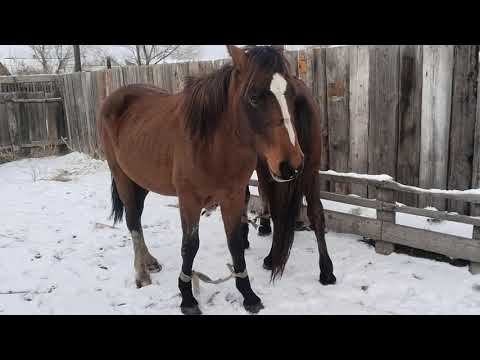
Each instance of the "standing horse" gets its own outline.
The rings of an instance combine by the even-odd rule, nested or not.
[[[323,208],[320,198],[319,176],[322,142],[319,108],[311,92],[302,80],[294,78],[291,83],[295,93],[294,108],[295,128],[299,143],[305,157],[304,171],[292,181],[285,183],[271,175],[267,164],[260,158],[256,169],[258,180],[258,188],[262,207],[260,217],[259,235],[267,235],[270,231],[270,215],[273,222],[273,233],[272,246],[269,254],[264,260],[264,268],[272,271],[272,279],[283,273],[294,238],[294,231],[299,228],[299,214],[304,195],[307,202],[307,213],[312,229],[315,233],[319,252],[320,282],[324,285],[334,284],[336,279],[333,273],[333,266],[327,248],[325,240],[325,220]],[[245,241],[248,245],[248,232],[244,232]]]
[[[145,197],[149,191],[178,198],[183,235],[181,246],[182,266],[178,281],[182,299],[181,309],[184,314],[201,314],[192,292],[192,265],[199,247],[199,222],[201,210],[216,203],[220,204],[228,245],[232,258],[236,286],[244,298],[244,308],[254,314],[263,308],[261,300],[252,290],[246,268],[241,224],[245,199],[245,189],[260,157],[266,162],[269,172],[280,181],[290,181],[300,174],[303,167],[303,154],[294,129],[293,103],[295,98],[289,66],[282,51],[274,47],[251,47],[244,49],[227,45],[233,63],[207,76],[188,79],[183,91],[176,94],[169,94],[153,86],[131,85],[115,90],[105,101],[100,110],[98,126],[99,139],[112,174],[112,214],[115,223],[121,220],[125,208],[127,226],[132,236],[137,288],[151,284],[150,271],[160,271],[161,267],[149,251],[144,241],[141,220]]]

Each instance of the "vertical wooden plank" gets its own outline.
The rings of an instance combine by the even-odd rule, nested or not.
[[[421,121],[421,140],[419,185],[423,188],[446,189],[447,185],[449,142],[453,65],[453,46],[447,45],[424,45],[423,50],[422,110]],[[445,210],[446,201],[442,200],[433,201],[429,195],[420,195],[419,200],[419,207],[433,206],[440,210]]]
[[[471,274],[475,275],[480,274],[480,264],[479,262],[475,262],[471,261],[469,265],[469,270]],[[480,227],[478,226],[474,226],[473,229],[472,236],[472,240],[475,241],[480,241]]]
[[[402,45],[400,48],[400,93],[399,116],[398,152],[397,165],[397,173],[396,180],[404,184],[414,186],[419,186],[420,156],[421,105],[422,93],[422,45]],[[397,195],[397,201],[403,204],[416,207],[418,204],[418,198],[417,194],[403,193],[398,192]]]
[[[472,183],[471,187],[476,189],[480,188],[480,101],[477,100],[476,111],[475,133],[474,136],[474,150],[472,170]],[[471,216],[480,216],[480,204],[471,204]],[[480,84],[480,70],[477,76],[477,91]]]
[[[22,144],[19,138],[18,125],[19,120],[18,120],[17,116],[17,112],[14,105],[16,105],[11,101],[7,101],[6,103],[7,117],[8,129],[10,141],[14,151],[15,151],[17,146]]]
[[[306,84],[309,89],[313,91],[314,71],[315,71],[314,66],[314,56],[313,49],[305,49],[307,50],[302,50],[298,52],[298,77]]]
[[[84,131],[85,135],[86,154],[92,155],[93,147],[92,142],[92,138],[91,129],[92,131],[91,123],[94,119],[91,119],[91,106],[92,106],[90,102],[89,91],[91,87],[91,82],[90,73],[82,72],[80,77],[81,81],[82,88],[81,88],[84,101],[84,105],[81,110],[85,115],[85,127]]]
[[[152,65],[148,67],[147,72],[147,80],[149,84],[154,84],[153,73],[153,65]]]
[[[326,61],[326,51],[324,48],[320,49],[313,49],[313,65],[314,69],[313,74],[313,93],[319,105],[321,128],[321,148],[320,169],[325,171],[329,169],[329,151],[328,128],[327,97]],[[322,191],[327,191],[330,187],[328,181],[320,181],[320,187]]]
[[[157,65],[152,65],[153,83],[155,85],[161,88],[163,88],[163,85],[161,73],[161,69],[162,65],[155,64]]]
[[[106,96],[108,96],[112,93],[113,89],[113,79],[112,70],[110,69],[106,69],[104,75],[105,73],[105,92]]]
[[[368,151],[368,174],[387,174],[396,179],[396,171],[398,127],[399,83],[399,45],[389,45],[387,46],[371,46],[369,57],[370,68],[369,83],[369,128]],[[368,187],[368,197],[372,198],[376,198],[376,190],[372,187]]]
[[[285,51],[284,53],[287,60],[290,66],[290,70],[291,72],[294,76],[298,76],[298,58],[297,60],[298,55],[298,51]]]
[[[75,135],[75,142],[76,148],[73,148],[77,151],[83,151],[82,133],[82,127],[80,121],[80,116],[78,103],[80,99],[78,98],[77,91],[78,93],[77,84],[77,78],[80,73],[70,73],[71,93],[71,97],[72,112],[74,121],[72,123],[72,129]]]
[[[139,83],[144,84],[148,84],[149,82],[149,71],[150,65],[146,66],[140,66],[139,69],[139,80],[138,78]]]
[[[173,87],[174,87],[173,91],[176,93],[182,91],[184,86],[184,81],[185,79],[188,75],[188,64],[184,62],[185,63],[177,63],[173,64],[174,66],[172,67],[173,71],[173,76],[174,82]]]
[[[349,83],[350,129],[350,161],[351,171],[361,174],[366,174],[368,171],[368,132],[369,110],[368,96],[369,84],[369,46],[351,46],[349,49],[350,67]],[[351,184],[351,193],[367,198],[367,185]]]
[[[388,255],[392,253],[395,249],[395,244],[383,241],[382,232],[380,235],[380,239],[375,239],[375,251],[380,254],[384,255]],[[381,188],[376,191],[379,202],[380,201],[388,203],[393,203],[395,196],[395,191]],[[395,212],[390,210],[377,209],[376,213],[377,215],[377,219],[381,221],[390,223],[395,224]]]
[[[477,98],[478,58],[478,45],[454,45],[454,54],[453,89],[452,97],[449,152],[448,171],[448,189],[463,190],[469,189],[471,185],[473,158],[475,125]],[[448,200],[448,210],[462,214],[470,214],[470,204],[464,202]]]
[[[57,117],[58,105],[60,104],[55,102],[45,103],[45,112],[47,127],[47,140],[50,142],[57,140],[59,137],[57,121]]]
[[[189,76],[197,77],[200,76],[200,71],[199,62],[197,61],[193,61],[188,63],[188,70]]]
[[[70,93],[68,87],[68,75],[63,75],[61,76],[62,84],[61,89],[62,93],[63,103],[64,106],[67,131],[67,138],[70,143],[72,142],[72,130],[71,126],[72,120],[70,100]]]
[[[5,96],[3,96],[4,95],[0,93],[0,146],[4,146],[11,145],[10,132],[9,133],[8,119],[7,104],[5,100]]]
[[[174,77],[173,68],[174,64],[165,63],[163,64],[162,65],[162,76],[163,80],[164,88],[171,93],[172,93],[174,88],[173,81],[173,75]]]
[[[326,49],[326,68],[327,90],[327,104],[329,140],[329,163],[330,169],[341,172],[348,172],[350,169],[350,163],[349,118],[349,68],[348,47],[336,47]],[[339,183],[332,186],[332,191],[347,194],[350,192],[350,185]]]

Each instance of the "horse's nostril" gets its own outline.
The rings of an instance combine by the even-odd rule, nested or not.
[[[296,172],[287,161],[282,161],[284,162],[281,162],[279,167],[282,178],[286,180],[293,178],[296,174]]]

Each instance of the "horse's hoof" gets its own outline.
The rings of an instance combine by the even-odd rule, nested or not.
[[[155,260],[155,261],[147,265],[147,268],[150,273],[157,273],[161,271],[162,269],[162,265],[159,264],[158,261]]]
[[[185,315],[202,315],[202,313],[198,305],[194,305],[189,307],[183,306],[181,306],[181,312]]]
[[[136,278],[136,286],[138,289],[152,284],[152,282],[150,276],[148,275],[149,276],[144,276]]]
[[[311,231],[311,228],[304,223],[299,221],[298,220],[295,224],[295,230],[296,232],[307,231]]]
[[[264,309],[264,306],[260,300],[257,303],[253,304],[246,304],[244,301],[244,307],[249,313],[253,314],[257,314],[260,310]]]
[[[267,256],[268,257],[264,258],[263,264],[263,268],[266,270],[271,271],[273,267],[272,265],[272,261],[271,257]]]
[[[320,274],[320,278],[319,280],[322,285],[331,285],[336,283],[336,278],[333,273],[329,274],[330,275],[325,275],[322,273]]]
[[[262,237],[268,236],[271,235],[272,232],[271,227],[269,227],[261,225],[258,229],[258,235]]]

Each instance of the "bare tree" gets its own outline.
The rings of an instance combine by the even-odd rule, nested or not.
[[[123,48],[127,50],[127,52],[124,60],[126,64],[148,65],[161,63],[167,59],[184,60],[190,60],[196,56],[198,52],[198,46],[190,45],[127,45]]]
[[[25,62],[24,60],[14,59],[13,61],[14,65],[11,67],[14,68],[15,75],[29,75],[40,74],[44,73],[40,67],[36,66],[30,65]]]
[[[43,73],[59,73],[64,72],[71,61],[73,57],[73,50],[72,45],[28,45],[33,53],[33,58],[41,65]]]
[[[114,49],[117,46],[99,45],[83,45],[81,53],[82,65],[85,69],[94,67],[103,66],[107,66],[107,58],[113,66],[120,66],[121,61]]]

